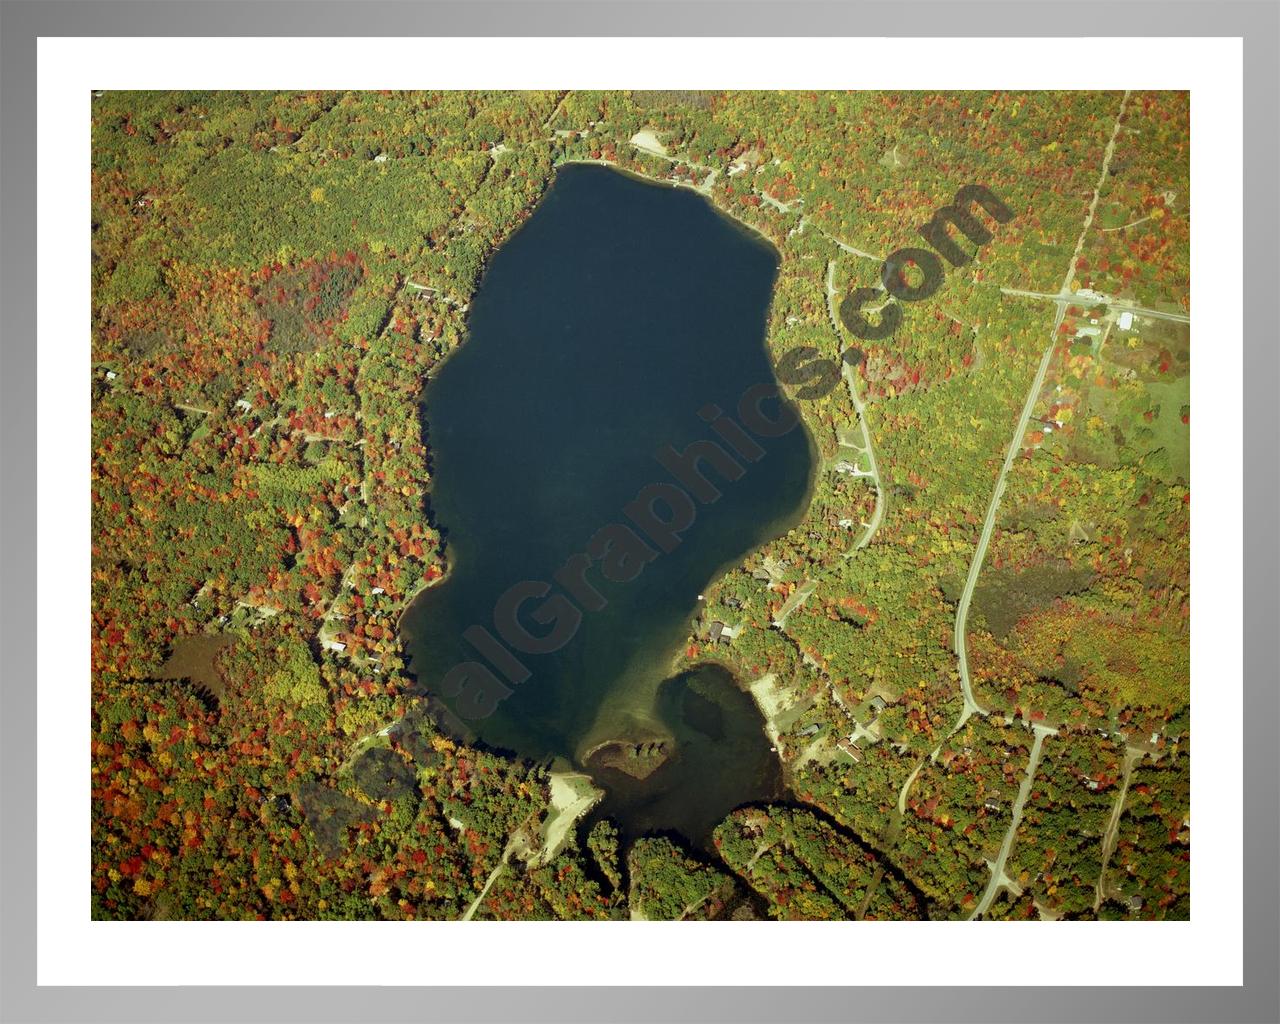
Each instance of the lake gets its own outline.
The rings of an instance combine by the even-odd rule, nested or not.
[[[495,254],[470,308],[468,339],[439,369],[424,391],[424,418],[433,474],[428,510],[445,539],[450,575],[416,599],[401,622],[411,669],[421,689],[437,697],[489,746],[534,760],[561,759],[585,768],[609,791],[604,806],[628,834],[671,828],[698,842],[733,806],[778,795],[781,780],[756,708],[726,671],[708,665],[672,678],[707,584],[753,549],[798,523],[809,500],[816,455],[794,407],[779,397],[763,338],[779,257],[774,248],[689,190],[656,185],[602,166],[564,166],[531,217]]]

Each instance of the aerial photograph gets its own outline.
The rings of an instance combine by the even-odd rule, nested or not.
[[[102,91],[84,95],[91,112],[91,907],[94,920],[1115,921],[1190,920],[1190,100],[1187,91]]]

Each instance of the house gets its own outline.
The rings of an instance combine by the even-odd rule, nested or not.
[[[861,763],[864,758],[864,754],[861,748],[848,737],[842,737],[837,743],[837,747],[851,758],[856,763]]]
[[[1122,312],[1118,320],[1118,325],[1121,330],[1130,330],[1133,322],[1133,313],[1126,311]]]
[[[742,629],[741,625],[734,626],[726,624],[717,620],[712,623],[710,636],[713,642],[729,643],[738,636]]]
[[[732,177],[750,170],[754,170],[764,162],[763,155],[759,149],[754,148],[745,152],[732,162],[727,171],[727,176]]]
[[[772,585],[782,580],[785,573],[786,562],[766,555],[763,559],[760,567],[752,571],[753,578],[766,582]]]
[[[822,724],[814,723],[805,727],[797,732],[798,737],[808,737],[816,735],[822,730]]]
[[[1132,895],[1127,902],[1128,906],[1131,911],[1139,911],[1143,908],[1144,904],[1143,898],[1137,895]]]
[[[235,403],[235,408],[247,414],[252,411],[252,406],[246,399],[238,399]]]
[[[885,710],[887,704],[883,697],[877,694],[871,698],[868,704],[869,708],[873,714],[878,715]]]
[[[1002,813],[1003,807],[999,800],[992,798],[988,798],[984,803],[984,809],[994,814],[998,814]]]
[[[346,645],[339,641],[332,639],[325,639],[322,643],[322,648],[337,653],[343,653],[346,649]]]
[[[1076,518],[1071,524],[1068,539],[1074,543],[1085,543],[1091,541],[1090,531]],[[1105,737],[1107,731],[1103,730],[1100,732]]]

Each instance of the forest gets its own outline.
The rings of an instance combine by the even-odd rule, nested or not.
[[[1186,92],[570,92],[105,92],[92,95],[92,910],[97,919],[811,919],[1184,919],[1189,918],[1190,573],[1189,103]],[[410,600],[449,572],[450,547],[430,511],[432,457],[419,406],[425,380],[467,338],[467,312],[492,254],[529,216],[562,163],[593,160],[688,188],[773,241],[781,257],[766,339],[774,358],[805,345],[834,360],[854,345],[838,385],[798,402],[823,461],[805,520],[714,580],[674,669],[716,659],[746,684],[769,677],[780,697],[766,712],[791,795],[786,803],[736,809],[702,846],[666,833],[623,844],[606,821],[552,844],[553,770],[474,745],[444,728],[407,673],[397,625]],[[902,323],[888,338],[854,338],[840,322],[838,302],[856,288],[880,288],[884,256],[915,245],[934,212],[974,181],[989,187],[1012,212],[926,302],[901,304]],[[707,635],[711,620],[741,625],[730,645]],[[1006,880],[987,902],[991,863],[1002,855]],[[1049,300],[1067,279],[1080,297],[1062,309]],[[994,490],[1002,493],[987,544],[983,518]],[[1026,432],[1014,432],[1034,381]]]

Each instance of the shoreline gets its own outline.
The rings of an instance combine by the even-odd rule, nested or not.
[[[550,195],[561,166],[602,166],[645,185],[686,189],[699,195],[717,214],[751,237],[754,243],[769,245],[779,270],[784,262],[782,247],[757,226],[743,220],[717,202],[710,190],[688,182],[656,177],[611,160],[585,158],[568,158],[554,161],[544,190],[512,229],[496,239],[469,300],[474,306],[498,249],[512,239]],[[801,524],[811,508],[819,477],[821,448],[802,403],[782,392],[797,414],[797,425],[802,425],[811,461],[803,497],[794,511],[779,517],[773,530],[740,558],[730,559],[716,568],[704,586],[712,586],[765,546]],[[423,677],[411,669],[412,656],[407,642],[413,635],[407,627],[408,617],[426,592],[453,578],[457,565],[454,559],[442,558],[440,575],[428,581],[423,579],[407,593],[395,619],[405,666],[402,670],[414,699],[433,699]],[[709,664],[726,672],[739,690],[756,698],[751,686],[731,662],[711,657],[695,662],[684,662],[683,646],[676,644],[666,665],[666,674],[651,687],[655,694],[664,683],[684,672]],[[424,443],[430,445],[430,429],[426,397],[437,373],[469,340],[466,315],[461,342],[432,367],[430,379],[424,374],[419,400]],[[774,362],[772,311],[777,298],[776,271],[759,343],[769,364]],[[610,743],[625,743],[629,740],[607,735],[569,757],[570,763],[586,770],[589,759]],[[773,746],[779,746],[771,718],[761,708],[762,730]],[[670,729],[660,729],[662,735],[644,736],[630,742],[670,739]],[[425,712],[441,726],[440,716],[427,707]],[[423,498],[430,500],[434,481],[429,481]],[[439,529],[439,523],[428,521],[432,529]],[[690,610],[696,615],[700,610],[700,603]],[[636,717],[641,720],[649,716],[642,713]]]

